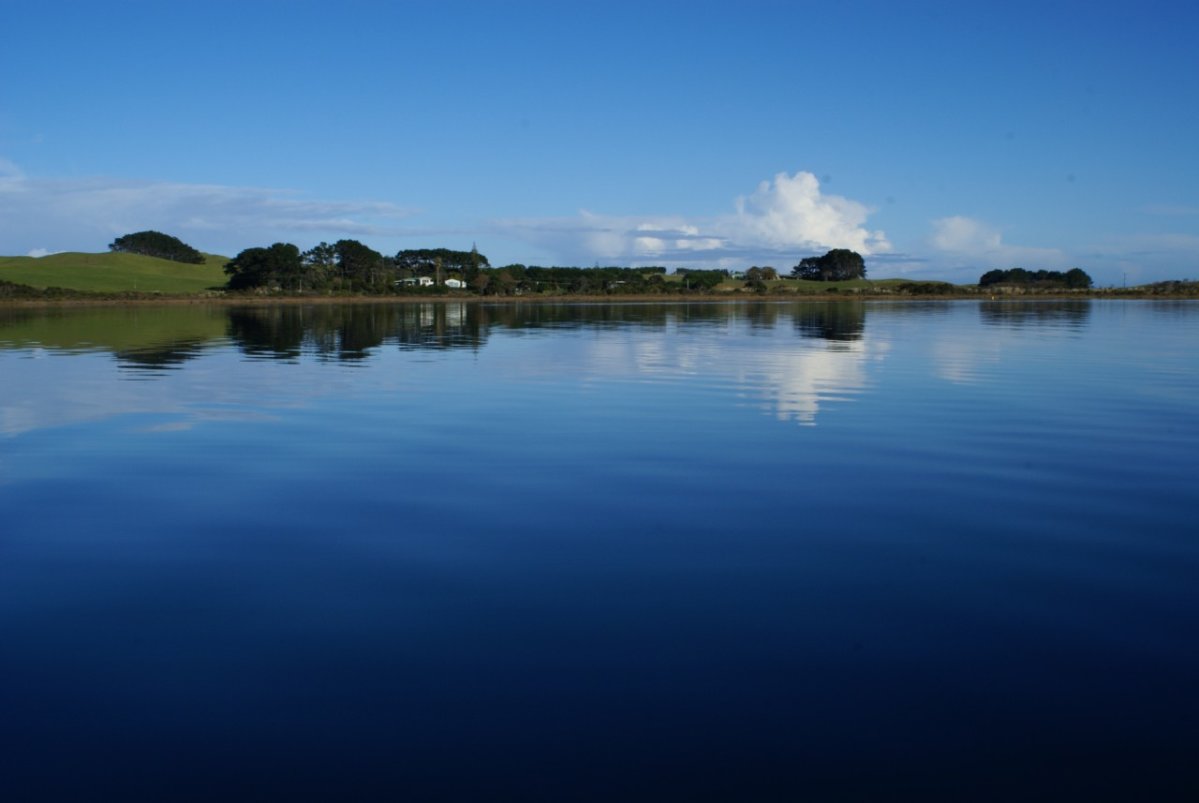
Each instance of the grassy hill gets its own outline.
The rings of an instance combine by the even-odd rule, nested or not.
[[[223,286],[226,278],[222,268],[229,258],[216,255],[207,255],[205,264],[188,264],[128,253],[61,253],[39,258],[23,257],[0,257],[0,279],[39,288],[58,287],[91,292],[111,292],[130,291],[184,294],[200,293],[210,288]]]

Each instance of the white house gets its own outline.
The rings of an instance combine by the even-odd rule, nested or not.
[[[420,276],[418,277],[406,278],[395,281],[395,285],[410,286],[418,286],[422,287],[431,286],[435,283],[432,278],[428,276]]]
[[[444,284],[447,288],[456,289],[465,289],[466,283],[459,279],[450,278],[445,281]]]

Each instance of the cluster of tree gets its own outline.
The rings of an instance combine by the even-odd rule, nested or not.
[[[0,299],[36,299],[70,297],[78,292],[56,287],[50,287],[43,289],[20,283],[16,283],[0,279]]]
[[[748,269],[744,274],[745,282],[745,287],[753,290],[759,293],[766,293],[769,289],[766,282],[776,280],[779,278],[776,270],[772,267],[761,267],[755,266]]]
[[[450,273],[456,273],[469,284],[478,276],[481,269],[490,267],[489,261],[473,247],[470,251],[457,251],[443,248],[433,249],[417,249],[403,250],[397,253],[394,259],[396,267],[403,278],[415,276],[446,276]]]
[[[728,270],[679,270],[675,272],[683,275],[683,288],[688,291],[709,292],[729,277]]]
[[[470,288],[484,295],[506,295],[532,293],[603,295],[622,294],[657,294],[677,291],[679,285],[668,283],[665,279],[666,268],[660,267],[629,268],[617,267],[594,267],[590,268],[529,266],[515,264],[498,268],[481,270],[478,276],[468,284]]]
[[[1020,268],[1014,268],[1007,270],[991,270],[981,276],[978,283],[980,287],[1003,285],[1046,288],[1090,289],[1093,284],[1091,277],[1080,268],[1073,268],[1065,272],[1040,270],[1031,271]]]
[[[893,290],[899,294],[920,295],[951,295],[958,292],[958,288],[949,282],[927,281],[923,282],[904,282],[895,286]]]
[[[744,274],[747,282],[777,280],[779,277],[777,270],[769,266],[761,267],[755,266],[748,269]]]
[[[842,281],[865,278],[866,272],[864,261],[861,255],[849,249],[834,249],[819,257],[810,257],[802,259],[792,270],[792,275],[797,279],[823,281]]]
[[[165,259],[182,263],[201,264],[206,260],[203,254],[175,237],[156,231],[143,231],[125,235],[114,240],[109,246],[110,251],[137,254]]]
[[[224,266],[228,278],[227,285],[231,290],[269,289],[288,292],[343,291],[378,293],[395,292],[397,279],[421,275],[436,276],[439,284],[449,277],[451,271],[467,282],[487,264],[487,259],[476,251],[458,252],[441,249],[422,251],[401,251],[394,257],[387,257],[356,240],[340,240],[332,244],[323,242],[304,252],[290,243],[276,243],[270,246],[245,249]]]

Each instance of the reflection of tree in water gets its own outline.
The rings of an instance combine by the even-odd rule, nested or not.
[[[649,328],[662,328],[667,324],[669,306],[658,304],[629,304],[585,303],[544,303],[485,305],[480,307],[480,315],[487,324],[515,330],[598,328],[633,326]]]
[[[228,310],[228,334],[246,354],[281,359],[296,359],[300,354],[305,332],[302,310],[291,307],[271,307],[258,309],[232,308]]]
[[[246,356],[292,361],[305,354],[336,361],[362,360],[390,344],[406,350],[481,348],[494,327],[510,331],[631,328],[684,334],[693,329],[747,329],[752,333],[767,333],[790,322],[801,335],[848,342],[862,337],[865,307],[845,302],[796,302],[550,303],[487,304],[450,301],[435,303],[274,305],[197,310],[147,308],[131,311],[100,311],[0,309],[0,348],[36,345],[51,348],[110,351],[124,368],[166,370],[201,356],[206,345],[226,335]],[[1010,313],[1012,303],[989,305]],[[1039,303],[1033,310],[1043,316],[1049,308]],[[1072,305],[1086,315],[1086,303]]]
[[[160,370],[177,368],[184,363],[200,356],[204,346],[204,341],[195,340],[191,341],[177,341],[157,347],[142,347],[113,352],[120,368],[136,369]]]
[[[363,359],[387,343],[394,343],[403,348],[431,349],[480,346],[484,339],[478,308],[474,305],[447,303],[440,304],[275,306],[259,308],[233,308],[229,310],[229,335],[245,354],[282,359],[294,359],[307,352],[333,359],[350,361]]]
[[[985,324],[1013,327],[1028,326],[1042,326],[1060,328],[1082,328],[1088,322],[1091,312],[1091,302],[1084,300],[1056,300],[1034,301],[1019,300],[1021,301],[989,301],[980,303],[979,308],[981,321]]]
[[[745,316],[748,321],[751,332],[766,332],[774,329],[777,325],[779,317],[786,308],[782,304],[766,302],[768,303],[756,303],[747,305],[745,309]]]
[[[614,328],[630,326],[647,329],[664,329],[672,325],[681,330],[747,323],[751,331],[764,332],[773,330],[781,319],[790,318],[801,335],[837,341],[859,340],[864,329],[865,309],[863,304],[848,302],[803,302],[789,303],[767,302],[733,303],[711,302],[609,304],[605,303],[488,305],[480,308],[480,315],[485,323],[515,330],[533,330],[547,328]]]
[[[792,307],[793,324],[797,331],[805,336],[840,342],[849,342],[861,339],[864,330],[865,314],[865,305],[855,302],[827,302],[802,304]]]
[[[844,302],[808,302],[789,304],[763,302],[744,304],[711,303],[619,304],[595,303],[543,303],[492,304],[450,303],[288,306],[229,309],[229,335],[246,354],[292,360],[305,351],[341,361],[367,358],[373,350],[392,342],[405,349],[477,348],[484,344],[492,326],[512,331],[633,327],[660,331],[672,325],[680,330],[747,323],[755,331],[770,331],[788,316],[801,334],[836,341],[859,340],[864,328],[864,305]]]

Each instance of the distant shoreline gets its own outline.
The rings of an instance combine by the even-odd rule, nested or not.
[[[130,306],[297,306],[344,304],[440,304],[453,303],[514,305],[519,304],[698,303],[747,303],[891,301],[900,302],[952,301],[971,300],[982,301],[1119,300],[1199,300],[1199,289],[1169,294],[1130,288],[1073,292],[973,292],[934,294],[909,294],[860,292],[819,294],[777,293],[773,294],[727,293],[703,294],[564,295],[479,296],[475,295],[266,295],[258,296],[224,295],[145,295],[49,298],[0,298],[0,308],[101,307]]]

